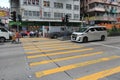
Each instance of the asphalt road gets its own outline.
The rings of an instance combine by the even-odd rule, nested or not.
[[[0,44],[0,80],[120,80],[120,37],[110,37],[105,41],[97,41],[85,43],[77,43],[69,41],[62,41],[54,39],[40,38],[25,38],[21,39],[22,44],[12,44],[9,42],[2,44]]]

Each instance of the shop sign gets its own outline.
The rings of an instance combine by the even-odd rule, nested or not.
[[[0,10],[0,17],[6,17],[8,15],[6,11],[2,10]]]

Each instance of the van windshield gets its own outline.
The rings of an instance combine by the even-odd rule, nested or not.
[[[81,28],[77,31],[75,32],[84,32],[89,28]]]

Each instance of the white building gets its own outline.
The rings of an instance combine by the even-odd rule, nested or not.
[[[16,14],[21,14],[22,16],[23,24],[22,22],[23,26],[46,26],[45,28],[49,28],[49,32],[56,31],[60,31],[60,28],[64,26],[62,22],[62,17],[64,17],[67,13],[69,16],[69,24],[68,22],[67,26],[76,27],[80,25],[80,0],[10,0],[11,10],[11,11],[15,11],[18,13]],[[29,28],[31,27],[27,27]]]

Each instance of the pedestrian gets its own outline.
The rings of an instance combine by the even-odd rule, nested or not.
[[[15,35],[18,43],[19,43],[20,35],[18,31],[15,33]]]
[[[39,31],[38,35],[39,33],[39,37],[42,37],[42,31]]]
[[[16,43],[16,37],[14,32],[12,35],[12,43]]]

